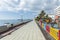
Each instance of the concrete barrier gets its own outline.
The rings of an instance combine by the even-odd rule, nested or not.
[[[60,40],[60,29],[58,29],[51,27],[51,24],[43,23],[42,22],[42,27],[40,28],[42,28],[49,34],[56,40]],[[40,22],[39,23],[40,25]]]
[[[58,34],[59,30],[54,28],[50,27],[50,35],[56,40],[58,40]]]
[[[44,23],[44,30],[46,30],[46,27],[47,23]]]
[[[44,28],[44,23],[42,23],[42,28]]]
[[[50,33],[50,29],[49,25],[46,25],[46,30],[49,34]]]

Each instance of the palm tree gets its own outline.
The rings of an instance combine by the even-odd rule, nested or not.
[[[45,22],[49,23],[52,22],[52,18],[48,16],[48,13],[45,17]]]
[[[44,10],[43,9],[36,19],[37,20],[39,21],[40,19],[44,19],[45,14],[46,14]]]
[[[44,10],[43,9],[39,15],[40,18],[44,18],[45,13],[46,14]]]

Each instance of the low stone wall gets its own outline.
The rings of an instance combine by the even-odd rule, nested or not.
[[[14,28],[27,23],[31,21],[31,20],[27,21],[26,21],[13,24],[9,24],[4,26],[0,26],[0,34],[4,33]]]
[[[47,32],[48,34],[56,40],[60,40],[60,29],[55,28],[50,25],[52,24],[47,24],[43,22],[38,22],[38,23],[40,27],[41,28]]]
[[[8,29],[7,26],[1,26],[0,28],[0,32],[2,32]]]

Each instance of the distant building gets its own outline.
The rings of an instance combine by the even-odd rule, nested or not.
[[[55,11],[55,20],[58,24],[58,25],[60,29],[60,6],[56,8]]]
[[[60,18],[60,6],[56,8],[55,11],[55,19],[57,23],[59,22]]]

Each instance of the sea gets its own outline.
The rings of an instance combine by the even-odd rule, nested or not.
[[[20,20],[0,20],[0,26],[2,26],[7,23],[12,24],[20,22],[23,22]]]

